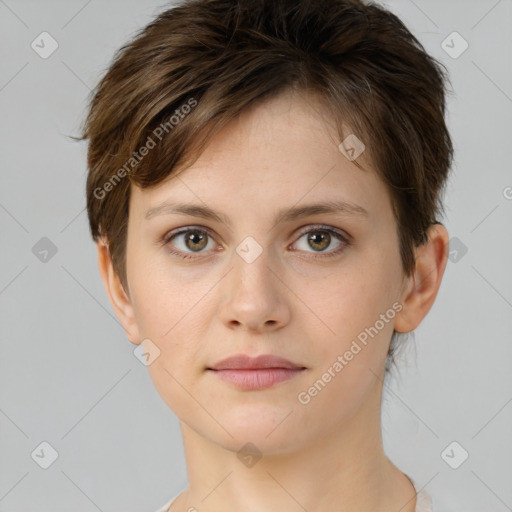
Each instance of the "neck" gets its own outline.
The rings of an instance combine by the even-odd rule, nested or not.
[[[322,512],[329,510],[340,512],[366,511],[370,512],[415,512],[415,491],[409,479],[388,459],[383,450],[380,421],[380,393],[377,406],[358,411],[341,426],[315,438],[311,443],[289,449],[289,438],[285,447],[275,447],[271,450],[262,449],[261,458],[243,463],[237,453],[237,448],[216,443],[181,423],[187,467],[189,487],[176,501],[170,510],[203,510],[207,512],[223,512],[227,509],[260,512],[275,510]],[[263,437],[258,446],[268,446],[268,440]],[[247,443],[245,439],[238,444],[238,450]]]

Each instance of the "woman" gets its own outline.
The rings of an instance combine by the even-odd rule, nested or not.
[[[82,137],[89,140],[87,202],[91,233],[97,244],[99,268],[109,299],[130,341],[135,345],[164,401],[180,419],[190,485],[160,510],[217,512],[221,510],[337,512],[431,512],[431,497],[392,463],[383,451],[380,418],[383,382],[402,334],[413,331],[427,314],[437,295],[447,261],[448,231],[436,218],[442,210],[441,196],[454,154],[445,121],[445,74],[397,17],[380,6],[355,0],[316,1],[190,0],[162,13],[121,50],[94,92]]]

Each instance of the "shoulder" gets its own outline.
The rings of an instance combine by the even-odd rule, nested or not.
[[[420,490],[419,492],[417,491],[415,512],[433,512],[432,500],[429,494],[424,490]]]
[[[175,500],[178,497],[176,496],[175,496],[155,511],[153,512],[167,512],[170,506]]]
[[[413,485],[417,493],[416,498],[416,503],[415,512],[434,512],[433,509],[432,500],[429,494],[425,490],[420,488],[418,484],[410,477],[408,476],[409,479]]]

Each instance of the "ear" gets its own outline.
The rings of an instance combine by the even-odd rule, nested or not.
[[[105,241],[100,239],[97,243],[99,271],[107,293],[110,302],[117,316],[125,331],[126,336],[130,342],[136,345],[140,344],[139,330],[136,321],[131,299],[125,291],[120,279],[114,269],[108,245]]]
[[[428,241],[415,249],[416,264],[413,274],[405,280],[405,284],[402,289],[401,303],[403,308],[395,317],[395,330],[399,332],[410,332],[418,326],[431,308],[437,295],[446,266],[449,252],[449,236],[445,227],[441,224],[433,224],[428,231]]]

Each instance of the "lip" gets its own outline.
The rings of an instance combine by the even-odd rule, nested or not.
[[[211,370],[257,370],[273,368],[274,369],[303,369],[306,368],[281,357],[269,354],[265,354],[255,357],[251,357],[244,354],[238,354],[220,361],[213,366],[208,368]]]
[[[211,372],[223,380],[230,383],[236,387],[243,390],[259,390],[269,388],[279,383],[291,379],[307,368],[296,364],[284,358],[272,355],[262,355],[254,358],[243,354],[240,354],[223,360],[217,363],[211,368],[206,368]]]
[[[268,368],[266,369],[238,370],[225,369],[223,370],[209,370],[214,375],[242,390],[263,390],[290,379],[304,371],[306,368],[285,369],[287,368]]]

